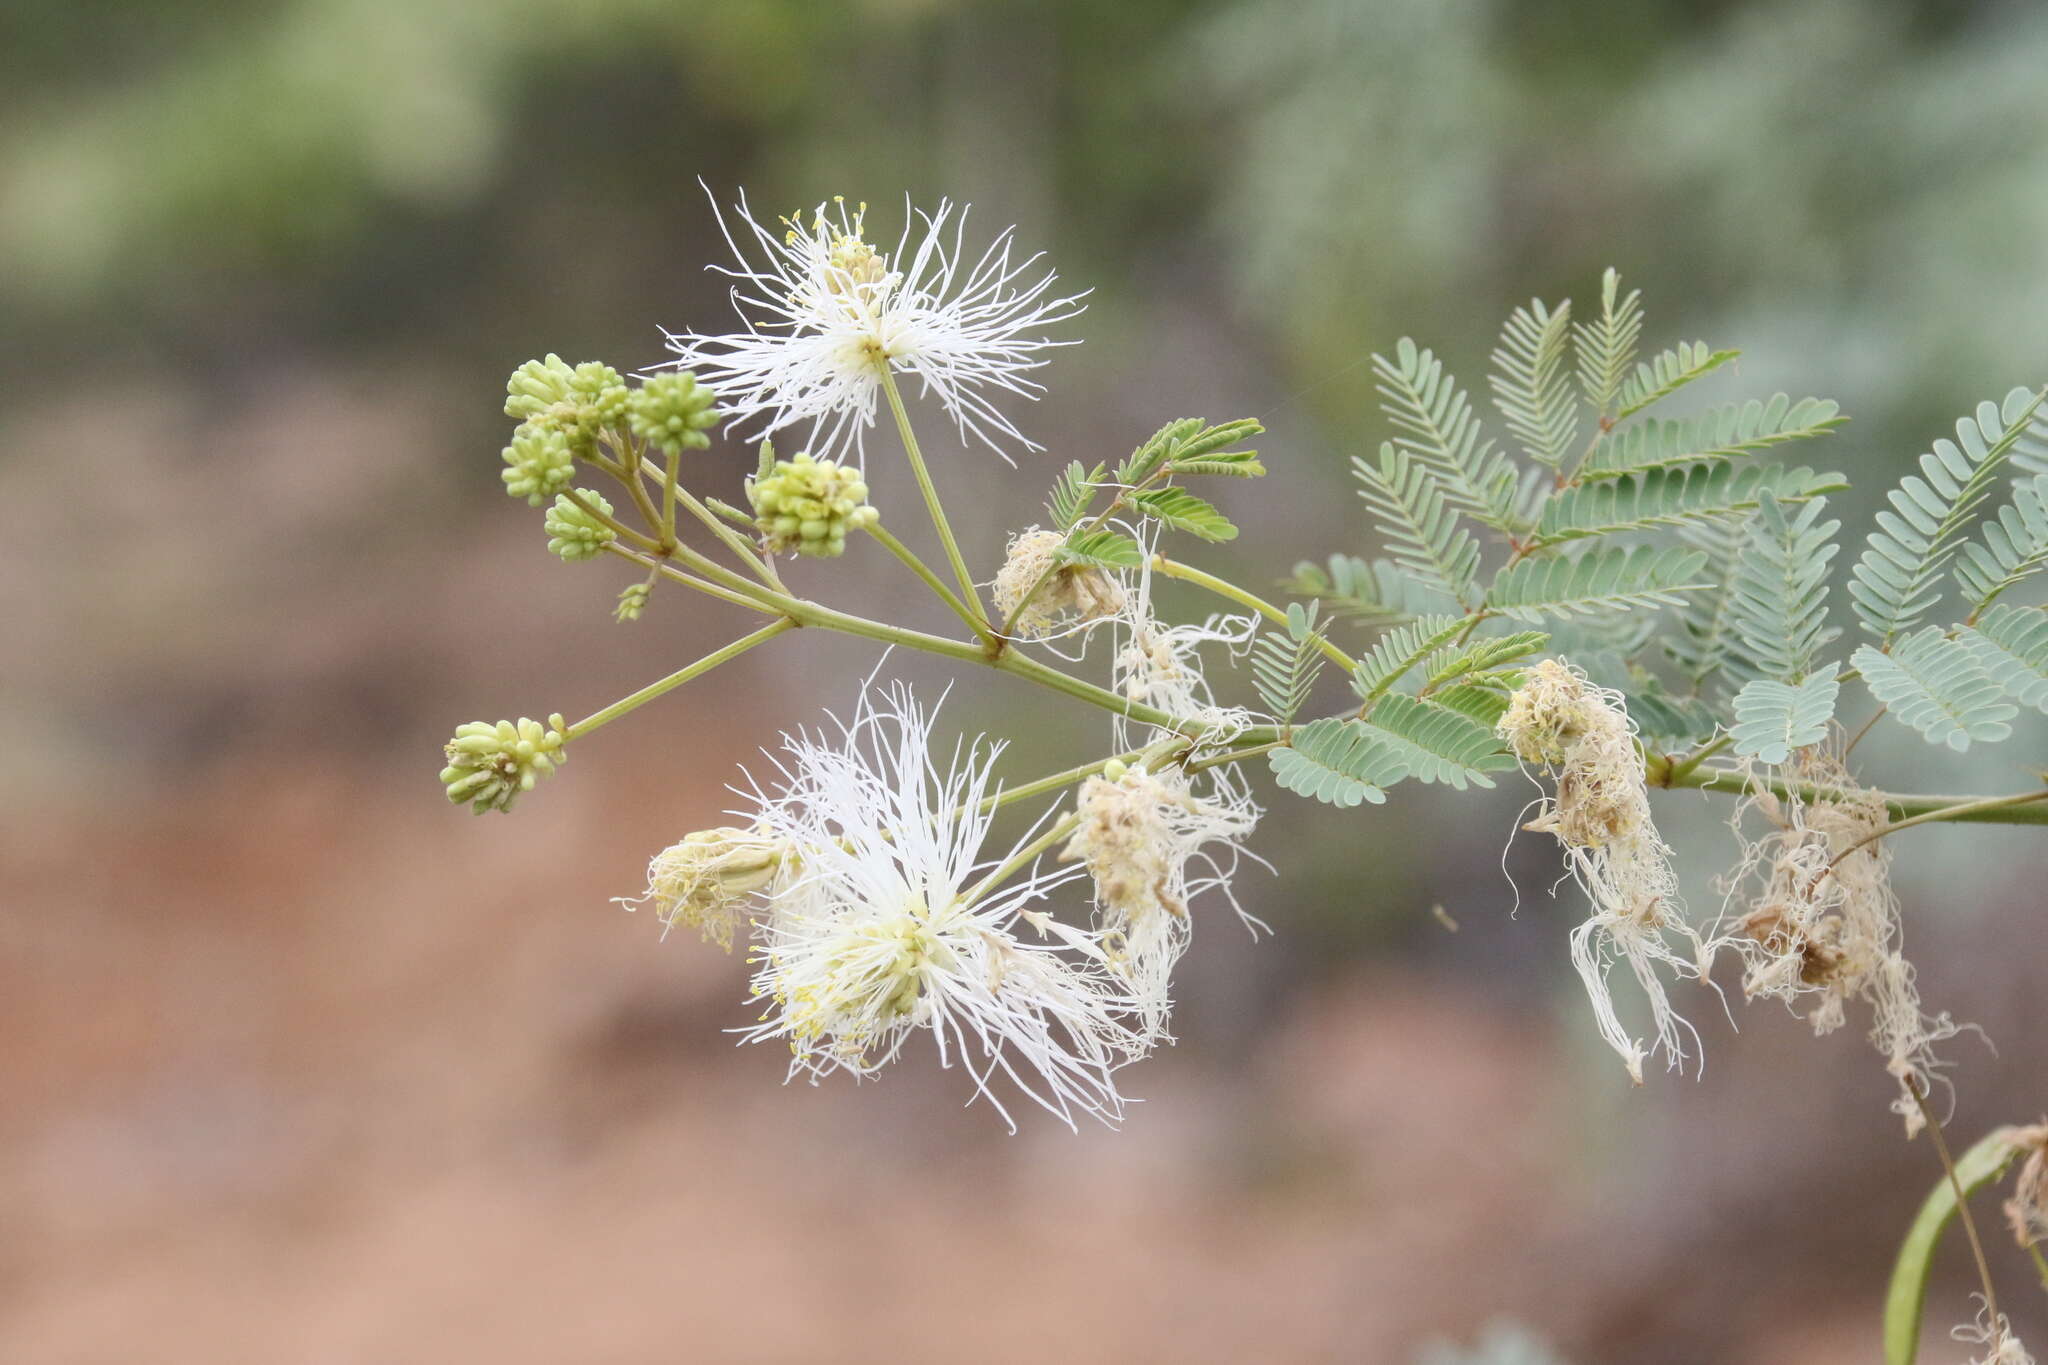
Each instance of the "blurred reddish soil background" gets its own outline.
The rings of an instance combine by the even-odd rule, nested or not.
[[[379,520],[382,499],[440,495],[402,453],[445,443],[432,402],[370,388],[286,390],[223,420],[142,394],[124,408],[51,414],[10,442],[74,442],[111,460],[0,465],[7,697],[22,720],[0,850],[0,1359],[9,1362],[714,1361],[1407,1360],[1420,1342],[1520,1318],[1578,1362],[1866,1362],[1875,1356],[1877,1306],[1891,1249],[1936,1170],[1926,1144],[1899,1141],[1879,1065],[1853,1036],[1814,1041],[1787,1016],[1693,1004],[1710,1056],[1702,1081],[1657,1076],[1637,1093],[1593,1046],[1579,997],[1511,987],[1532,969],[1502,944],[1561,950],[1570,908],[1535,897],[1510,921],[1504,885],[1461,907],[1457,938],[1317,961],[1300,956],[1301,882],[1261,881],[1249,901],[1279,932],[1260,945],[1215,922],[1189,962],[1182,1044],[1127,1074],[1140,1104],[1123,1131],[1070,1134],[1033,1112],[1015,1137],[921,1051],[876,1085],[783,1086],[774,1048],[734,1049],[745,966],[612,905],[651,851],[704,819],[751,741],[817,704],[813,680],[748,661],[588,750],[514,819],[473,819],[440,803],[430,756],[453,721],[643,675],[698,652],[722,626],[675,609],[623,637],[601,610],[611,592],[538,557],[525,519],[453,492],[454,548]],[[2001,1053],[1961,1046],[1959,1134],[2031,1116],[1998,1106],[2041,1089],[2048,1001],[2013,942],[2040,944],[2039,892],[2016,865],[1990,905],[1916,934],[1929,999],[1967,998]],[[1965,1263],[1948,1247],[1929,1332],[1965,1315]],[[231,502],[222,470],[281,442],[303,458],[250,462]],[[2043,1316],[2014,1276],[2016,1318],[2038,1336]],[[1492,830],[1458,855],[1486,871],[1497,854]],[[1339,869],[1368,898],[1385,868]],[[520,615],[569,622],[541,636]]]

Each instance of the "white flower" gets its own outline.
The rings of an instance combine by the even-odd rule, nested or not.
[[[1072,1127],[1077,1110],[1114,1123],[1123,1107],[1112,1073],[1143,1046],[1121,1019],[1133,1006],[1092,934],[1056,923],[1028,906],[1077,872],[1031,866],[993,887],[982,883],[1017,852],[986,860],[981,851],[992,816],[976,808],[992,789],[991,765],[1001,746],[978,743],[933,755],[930,718],[899,685],[864,695],[856,715],[833,736],[787,736],[779,793],[755,793],[754,827],[797,848],[796,869],[775,888],[754,957],[754,999],[768,1006],[747,1040],[786,1039],[792,1051],[790,1074],[815,1078],[843,1069],[865,1077],[897,1057],[915,1031],[930,1032],[944,1067],[958,1060],[1007,1121],[1011,1119],[990,1084],[998,1072]],[[1037,932],[1029,942],[1016,933],[1020,920]]]
[[[1041,353],[1061,343],[1042,336],[1042,329],[1080,314],[1082,295],[1049,298],[1056,277],[1051,271],[1030,279],[1038,255],[1013,263],[1013,229],[1006,229],[976,258],[963,243],[966,211],[943,200],[931,214],[906,208],[906,226],[893,253],[880,252],[863,237],[865,205],[850,212],[841,198],[815,209],[808,224],[792,216],[780,238],[754,219],[743,195],[735,209],[742,230],[737,234],[714,202],[722,231],[739,264],[714,267],[736,280],[730,294],[745,330],[724,334],[684,331],[667,337],[677,362],[715,390],[725,411],[754,438],[808,423],[807,452],[821,459],[861,453],[865,431],[873,425],[883,367],[914,376],[954,421],[964,439],[972,437],[1009,459],[1005,444],[1038,450],[990,400],[999,391],[1035,399],[1044,389],[1027,375],[1046,362]]]

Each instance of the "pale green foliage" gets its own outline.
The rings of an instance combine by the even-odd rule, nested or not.
[[[1106,473],[1106,467],[1099,462],[1090,470],[1075,460],[1063,471],[1046,504],[1055,529],[1063,533],[1070,532],[1087,512]]]
[[[1325,718],[1313,721],[1294,732],[1291,746],[1272,750],[1267,758],[1275,779],[1288,791],[1342,807],[1353,807],[1363,802],[1384,803],[1386,788],[1408,775],[1406,760],[1387,738],[1353,719]]]
[[[1681,600],[1678,593],[1707,585],[1701,574],[1706,556],[1683,548],[1642,545],[1631,548],[1600,547],[1574,558],[1525,559],[1504,569],[1495,579],[1487,600],[1492,608],[1517,619],[1531,621],[1596,612],[1674,604]]]
[[[1462,645],[1448,645],[1436,651],[1423,661],[1422,673],[1424,690],[1434,691],[1460,679],[1488,681],[1500,676],[1496,671],[1506,665],[1539,653],[1551,639],[1549,633],[1538,631],[1520,631],[1504,636],[1478,639]]]
[[[1137,510],[1170,528],[1188,533],[1210,542],[1228,541],[1238,534],[1237,528],[1212,504],[1180,487],[1169,486],[1136,492],[1131,500]]]
[[[2002,689],[1979,664],[1974,650],[1964,644],[1947,638],[1939,626],[1931,626],[1898,639],[1889,655],[1867,644],[1858,648],[1851,659],[1871,691],[1901,722],[1920,732],[1927,742],[1965,751],[1974,742],[1994,742],[2006,738],[2017,709],[2006,700]]]
[[[1055,554],[1063,564],[1086,565],[1108,568],[1137,568],[1143,561],[1143,552],[1138,543],[1122,533],[1110,530],[1074,534]]]
[[[1466,628],[1466,617],[1429,615],[1385,633],[1354,667],[1353,687],[1368,706],[1393,689],[1403,676]]]
[[[1318,648],[1323,634],[1317,629],[1318,603],[1288,605],[1285,629],[1269,630],[1261,637],[1251,653],[1250,664],[1255,687],[1268,712],[1283,724],[1291,723],[1304,704],[1326,661]]]
[[[1625,418],[1641,411],[1739,356],[1736,350],[1713,350],[1703,342],[1680,342],[1675,348],[1661,353],[1650,361],[1637,366],[1635,373],[1623,386],[1619,395],[1619,417]]]
[[[1570,302],[1551,310],[1540,300],[1533,300],[1529,306],[1517,308],[1503,328],[1499,347],[1491,354],[1495,369],[1491,382],[1496,407],[1530,459],[1552,470],[1561,469],[1576,447],[1579,428],[1577,402],[1567,373],[1570,332]]]
[[[1972,614],[1980,612],[2002,594],[2048,565],[2048,473],[2015,483],[2012,501],[1982,523],[1981,542],[1966,543],[1960,550],[1955,569],[1955,579],[1969,601]]]
[[[1920,461],[1920,474],[1907,477],[1888,497],[1891,511],[1881,511],[1865,550],[1854,569],[1849,591],[1862,626],[1887,644],[1918,623],[1940,596],[1939,576],[1953,555],[1977,508],[1993,488],[2002,465],[2029,425],[2042,401],[2042,393],[2016,388],[1999,404],[1986,402],[1956,423],[1956,441],[1939,440]]]
[[[1486,773],[1516,766],[1513,757],[1504,750],[1490,727],[1449,706],[1399,693],[1384,695],[1373,708],[1369,724],[1387,738],[1404,760],[1411,775],[1425,782],[1446,783],[1461,790],[1469,783],[1484,787],[1494,785]]]
[[[1587,402],[1603,417],[1614,410],[1634,360],[1644,320],[1639,291],[1619,292],[1619,273],[1610,267],[1602,276],[1602,313],[1596,321],[1573,325],[1581,388]]]
[[[1841,685],[1832,670],[1813,674],[1799,685],[1758,677],[1745,684],[1734,700],[1734,724],[1731,731],[1736,754],[1755,757],[1768,764],[1786,763],[1793,750],[1821,742],[1826,737]]]
[[[1393,361],[1375,353],[1372,360],[1382,407],[1397,430],[1394,446],[1417,457],[1455,509],[1466,511],[1485,524],[1504,529],[1513,527],[1519,478],[1511,460],[1483,438],[1481,427],[1467,395],[1447,373],[1441,360],[1406,337],[1399,340]]]
[[[1359,491],[1374,514],[1379,528],[1389,541],[1389,551],[1394,561],[1463,606],[1473,597],[1480,546],[1461,526],[1444,484],[1425,463],[1391,442],[1382,444],[1377,465],[1360,456],[1353,459],[1353,471],[1363,485]]]
[[[1736,466],[1724,463],[1658,468],[1643,473],[1567,488],[1546,501],[1538,527],[1538,538],[1546,543],[1584,537],[1678,525],[1732,516],[1755,508],[1762,496],[1795,502],[1848,487],[1841,475],[1775,465]]]
[[[1298,563],[1285,586],[1292,594],[1315,598],[1337,617],[1392,625],[1426,612],[1453,606],[1450,597],[1422,585],[1390,560],[1368,560],[1340,553],[1329,556],[1326,566],[1306,561]]]
[[[1199,418],[1185,418],[1167,424],[1145,441],[1117,468],[1116,482],[1134,486],[1161,469],[1180,474],[1223,474],[1248,477],[1265,473],[1255,451],[1231,451],[1226,448],[1262,432],[1264,428],[1253,419],[1242,419],[1214,426]]]
[[[1835,402],[1814,398],[1793,400],[1781,392],[1770,399],[1720,405],[1694,416],[1671,420],[1647,420],[1618,430],[1600,443],[1580,472],[1588,480],[1681,465],[1745,458],[1779,444],[1824,435],[1846,422]]]
[[[1805,677],[1820,649],[1840,634],[1826,626],[1829,568],[1839,548],[1832,539],[1840,523],[1818,520],[1827,500],[1819,497],[1792,509],[1766,494],[1733,561],[1727,596],[1726,618],[1746,663],[1761,678],[1796,684]]]
[[[2014,699],[2048,715],[2048,610],[1999,604],[1986,611],[1973,626],[1961,629],[1957,636],[1989,678]]]

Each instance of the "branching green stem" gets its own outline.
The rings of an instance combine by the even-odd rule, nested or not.
[[[878,522],[867,527],[868,532],[907,567],[974,631],[986,641],[993,643],[994,637],[988,624],[982,620],[951,590],[937,576],[918,556]]]
[[[881,383],[915,477],[958,584],[962,601],[972,606],[976,616],[982,618],[981,633],[990,635],[985,612],[922,455],[892,371],[884,363],[880,369]]]
[[[1069,812],[1053,824],[1046,832],[1019,849],[1012,856],[986,876],[965,894],[962,902],[972,904],[1071,833],[1079,822],[1078,814]]]
[[[635,709],[675,688],[798,625],[794,620],[784,617],[707,655],[702,658],[571,725],[564,733],[565,738],[572,741]]]
[[[1192,584],[1253,610],[1284,626],[1289,619],[1284,609],[1234,584],[1188,565],[1169,560],[1165,556],[1156,554],[1152,558],[1152,569],[1168,577]],[[1356,667],[1355,662],[1342,650],[1319,634],[1313,637],[1320,652],[1348,673]]]

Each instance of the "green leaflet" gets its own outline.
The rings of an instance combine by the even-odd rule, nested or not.
[[[1407,776],[1407,764],[1397,749],[1384,738],[1354,719],[1321,718],[1295,731],[1290,746],[1272,750],[1267,757],[1276,780],[1289,791],[1342,807],[1353,807],[1363,802],[1384,803],[1385,788]]]
[[[1764,677],[1750,680],[1734,698],[1735,725],[1731,728],[1736,754],[1755,757],[1768,764],[1784,764],[1794,750],[1821,742],[1826,736],[1841,686],[1832,670],[1814,674],[1798,686]]]
[[[2009,736],[2016,708],[2004,699],[2004,690],[1980,667],[1973,649],[1963,643],[1947,639],[1939,627],[1931,626],[1897,641],[1890,655],[1866,644],[1857,649],[1851,659],[1872,694],[1885,704],[1899,721],[1920,732],[1927,741],[1965,752],[1972,742],[1996,742]]]

